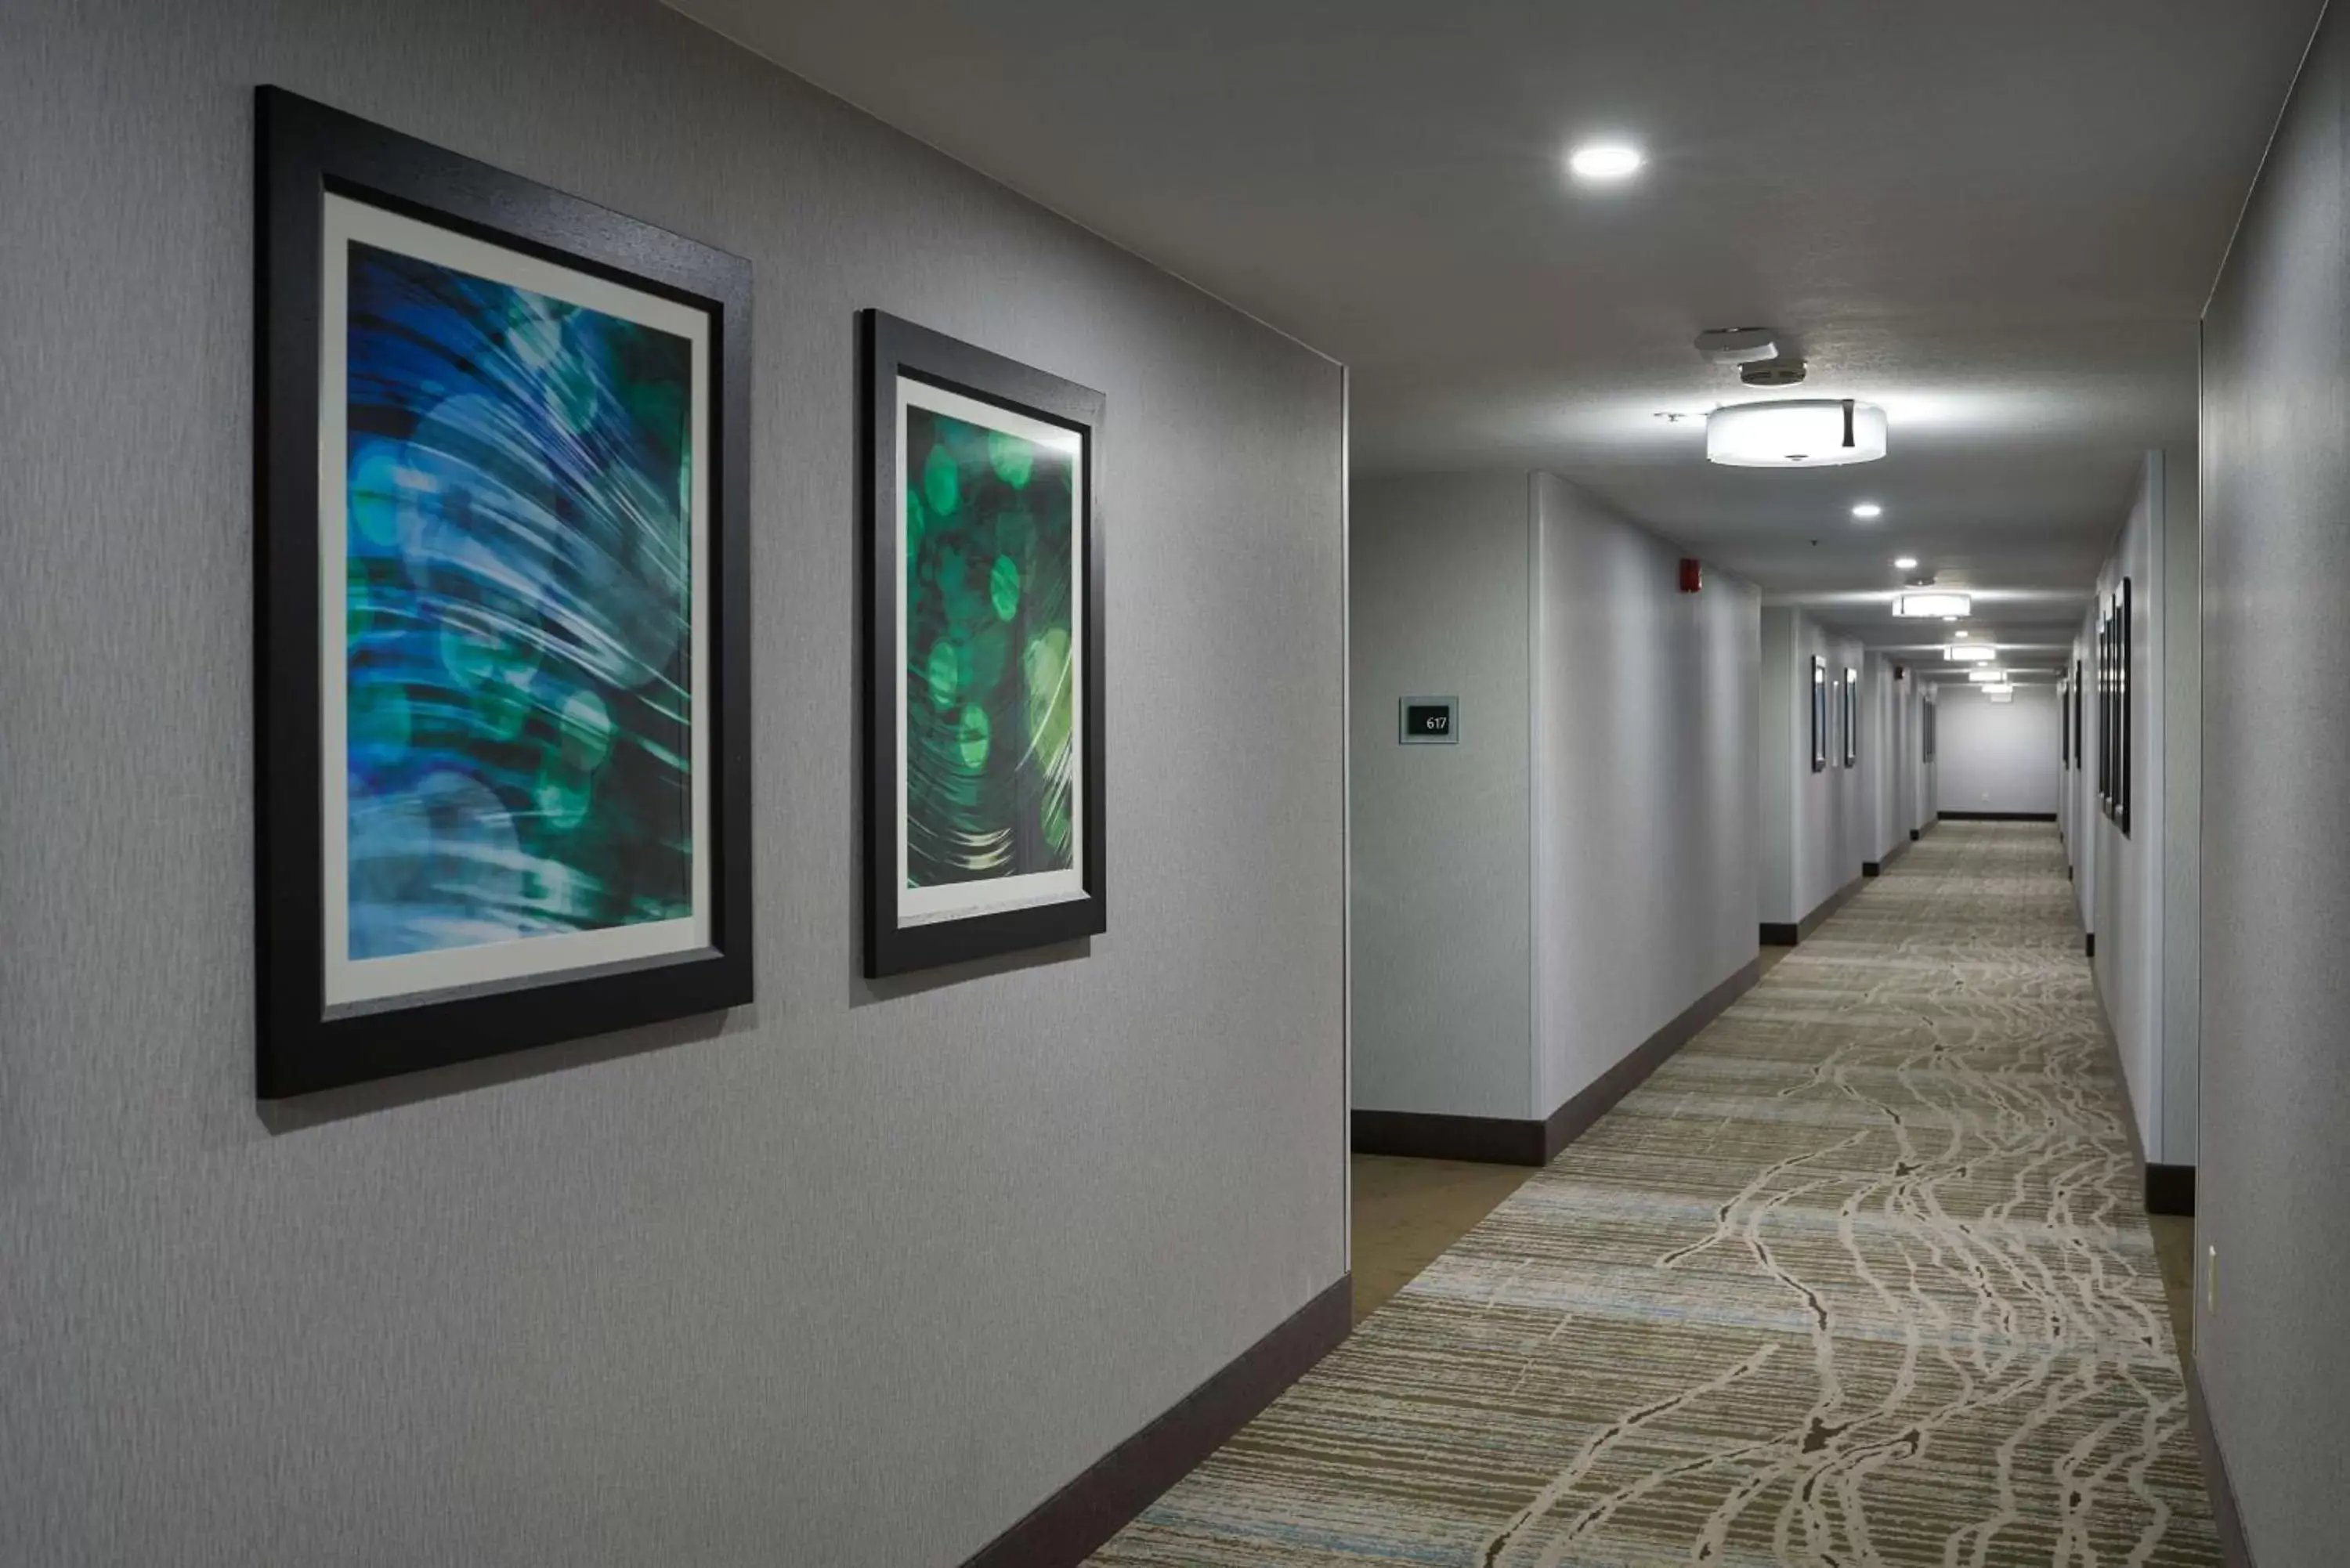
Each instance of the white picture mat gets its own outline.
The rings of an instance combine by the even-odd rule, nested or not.
[[[672,955],[709,946],[711,919],[707,500],[711,451],[708,428],[710,323],[707,313],[329,192],[324,197],[319,411],[318,566],[324,1000],[329,1007],[546,975]],[[691,344],[690,706],[691,916],[676,919],[355,961],[349,958],[347,623],[348,258],[354,241],[626,319],[688,340]]]
[[[897,922],[900,929],[951,919],[1069,901],[1086,897],[1085,695],[1090,674],[1085,657],[1087,563],[1083,528],[1089,499],[1082,438],[1077,432],[899,375],[896,379],[895,444],[900,472],[894,486],[896,627],[896,855]],[[907,447],[907,412],[912,406],[1065,452],[1070,455],[1073,490],[1069,517],[1071,566],[1070,630],[1071,744],[1079,762],[1071,784],[1072,866],[1065,869],[924,888],[908,887],[909,633],[904,600],[908,548],[907,479],[912,464]]]

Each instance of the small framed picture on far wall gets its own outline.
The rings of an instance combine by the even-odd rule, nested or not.
[[[1824,772],[1827,766],[1829,711],[1826,666],[1824,659],[1815,655],[1810,658],[1810,686],[1811,768],[1814,773]]]
[[[1843,765],[1850,769],[1857,766],[1857,731],[1858,714],[1857,693],[1857,670],[1852,667],[1845,667],[1843,674]]]

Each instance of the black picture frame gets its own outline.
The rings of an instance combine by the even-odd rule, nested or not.
[[[1827,730],[1829,716],[1826,666],[1823,658],[1814,654],[1810,659],[1811,769],[1814,774],[1825,771],[1828,762],[1828,743]]]
[[[742,1004],[753,1000],[748,503],[752,270],[748,261],[271,86],[256,89],[257,225],[255,260],[256,1092],[272,1100]],[[702,647],[707,691],[694,693],[692,721],[708,726],[703,773],[707,888],[705,944],[646,959],[338,1005],[328,1005],[321,649],[322,331],[331,299],[326,286],[331,195],[706,314],[704,471]]]
[[[2083,670],[2081,661],[2076,659],[2073,663],[2071,675],[2063,701],[2061,715],[2065,731],[2066,765],[2076,772],[2080,768],[2083,759],[2083,738],[2081,727]]]
[[[861,527],[866,569],[862,708],[865,732],[862,830],[865,973],[879,978],[1085,939],[1107,930],[1107,593],[1101,523],[1107,400],[1098,391],[877,309],[860,312]],[[1073,595],[1083,607],[1079,696],[1082,823],[1077,831],[1082,893],[1050,902],[911,923],[900,919],[899,701],[908,677],[899,657],[900,576],[896,507],[903,488],[897,400],[901,379],[1073,432],[1079,440],[1083,493],[1074,533],[1081,559],[1074,569]]]
[[[2133,784],[2131,756],[2133,713],[2131,670],[2134,613],[2132,581],[2126,576],[2121,580],[2115,608],[2115,632],[2116,787],[2113,817],[2119,831],[2126,836],[2130,834]]]
[[[2112,621],[2110,611],[2101,600],[2098,609],[2098,620],[2094,641],[2094,655],[2098,750],[2096,784],[2100,813],[2111,816],[2113,763],[2111,686],[2112,682],[2111,639]]]
[[[1858,761],[1857,728],[1859,713],[1857,696],[1858,672],[1854,667],[1845,667],[1843,691],[1843,765],[1847,768],[1856,768]]]

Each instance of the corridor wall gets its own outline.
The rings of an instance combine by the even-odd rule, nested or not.
[[[2145,455],[2135,501],[2096,585],[2096,596],[2072,655],[2092,674],[2084,713],[2085,764],[2064,779],[2070,791],[2075,895],[2095,941],[2094,971],[2121,1055],[2132,1106],[2149,1162],[2182,1169],[2195,1166],[2201,1025],[2196,1012],[2199,943],[2192,902],[2177,908],[2172,899],[2194,898],[2199,878],[2199,770],[2187,763],[2178,730],[2196,728],[2199,657],[2178,650],[2177,626],[2194,627],[2198,597],[2196,465],[2191,452],[2159,449]],[[2127,830],[2100,808],[2095,670],[2096,622],[2126,576],[2131,585],[2130,808]]]
[[[1532,1116],[1533,867],[1528,826],[1532,807],[1533,539],[1525,474],[1493,475],[1388,478],[1356,485],[1350,505],[1352,947],[1352,1103],[1358,1108],[1510,1118]],[[1399,742],[1399,701],[1406,696],[1450,696],[1459,701],[1457,744],[1405,746]]]
[[[0,226],[0,463],[11,491],[0,515],[0,1563],[753,1565],[945,1568],[974,1552],[1345,1277],[1343,378],[1336,365],[669,11],[635,0],[220,0],[201,6],[94,0],[9,8],[0,34],[0,142],[11,150]],[[756,1002],[732,1012],[267,1109],[253,1099],[252,525],[253,98],[270,81],[747,256],[755,267],[750,490]],[[1107,394],[1108,930],[1081,946],[868,984],[857,952],[857,311],[881,306]],[[1241,697],[1258,745],[1226,744]]]
[[[1868,804],[1869,836],[1866,859],[1881,866],[1907,848],[1911,820],[1901,805],[1901,790],[1909,774],[1904,750],[1908,732],[1907,704],[1913,678],[1906,673],[1897,680],[1896,670],[1902,668],[1890,656],[1872,652],[1865,661],[1864,724],[1862,741],[1865,787]]]
[[[1677,590],[1679,548],[1632,524],[1588,494],[1549,473],[1534,474],[1533,814],[1535,1103],[1540,1116],[1566,1103],[1684,1010],[1756,959],[1758,593],[1749,585],[1713,570],[1698,595]]]
[[[1867,796],[1859,767],[1845,767],[1836,737],[1835,686],[1845,669],[1865,663],[1858,641],[1835,637],[1795,606],[1765,606],[1761,612],[1760,729],[1762,741],[1762,872],[1759,909],[1762,926],[1801,926],[1823,913],[1830,901],[1860,877],[1870,838]],[[1826,767],[1814,770],[1808,677],[1814,656],[1823,659],[1832,686]],[[1863,733],[1864,747],[1882,743],[1883,736]]]
[[[2202,1056],[2199,1179],[2197,1368],[2254,1558],[2265,1568],[2335,1563],[2350,1535],[2350,1491],[2339,1484],[2340,1454],[2350,1449],[2350,1403],[2342,1399],[2341,1349],[2350,1334],[2350,973],[2336,936],[2350,921],[2350,841],[2341,830],[2341,796],[2350,772],[2350,639],[2343,636],[2343,586],[2350,580],[2350,445],[2340,438],[2350,389],[2350,14],[2336,6],[2319,28],[2205,316],[2201,444],[2200,1006]]]
[[[1363,477],[1354,485],[1351,530],[1354,1105],[1358,1112],[1541,1123],[1755,959],[1757,593],[1710,568],[1701,594],[1678,592],[1679,550],[1555,475]],[[1412,695],[1459,697],[1458,745],[1400,745],[1398,702]]]
[[[2054,684],[2018,684],[2010,702],[1993,702],[1974,688],[1953,682],[1943,693],[1939,722],[1941,810],[2053,816],[2057,811],[2061,784],[2059,710]]]

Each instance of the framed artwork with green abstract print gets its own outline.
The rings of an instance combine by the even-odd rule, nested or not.
[[[865,882],[866,973],[878,977],[1079,940],[1106,929],[1102,566],[1098,518],[1104,400],[1098,392],[878,311],[864,313],[865,528],[868,577]]]
[[[751,999],[746,533],[750,265],[739,258],[280,90],[260,89],[258,590],[257,1087],[264,1098],[295,1095],[733,1005]]]

